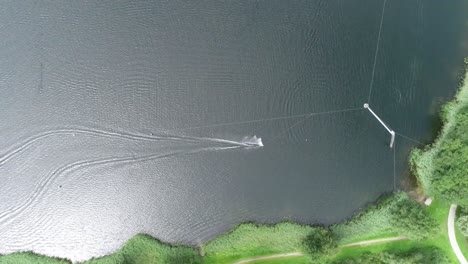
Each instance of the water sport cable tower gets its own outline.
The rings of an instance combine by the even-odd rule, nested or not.
[[[390,148],[393,148],[394,143],[395,139],[395,132],[386,125],[373,111],[370,107],[368,103],[366,103],[363,105],[365,109],[368,109],[371,114],[379,121],[390,134],[391,136],[390,144]]]

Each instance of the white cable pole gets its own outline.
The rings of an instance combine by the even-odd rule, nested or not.
[[[377,115],[378,114],[375,114],[371,108],[370,108],[368,103],[365,103],[364,106],[364,108],[368,109],[373,116],[378,120],[391,135],[390,148],[392,148],[394,144],[395,136],[395,132],[386,125]]]

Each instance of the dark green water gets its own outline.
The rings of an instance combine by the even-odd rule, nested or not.
[[[159,1],[4,1],[0,10],[0,107],[2,120],[0,127],[0,253],[28,250],[79,260],[112,252],[134,234],[144,232],[165,241],[193,244],[210,239],[243,221],[276,222],[287,219],[305,223],[331,224],[346,218],[382,194],[403,186],[408,174],[407,154],[417,144],[398,135],[395,152],[387,146],[391,137],[365,109],[286,119],[269,118],[359,108],[367,102],[383,2],[374,0],[252,1]],[[396,132],[421,142],[431,140],[435,117],[440,103],[452,97],[458,86],[464,56],[468,56],[466,0],[387,0],[370,102],[372,109]],[[248,148],[238,143],[254,135],[262,137],[264,148]]]

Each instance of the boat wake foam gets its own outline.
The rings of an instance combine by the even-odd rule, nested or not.
[[[246,137],[240,142],[243,144],[247,146],[256,147],[262,147],[264,146],[261,138],[254,135],[253,137],[249,138],[250,137]]]

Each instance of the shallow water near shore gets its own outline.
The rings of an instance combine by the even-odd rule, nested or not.
[[[250,221],[271,223],[286,220],[309,224],[330,224],[343,220],[385,192],[390,192],[408,175],[407,154],[417,143],[397,135],[395,152],[388,147],[390,135],[366,109],[359,109],[367,102],[383,0],[315,1],[192,1],[137,1],[61,2],[5,1],[0,12],[0,88],[2,92],[0,99],[0,254],[29,250],[79,261],[111,253],[136,233],[146,233],[166,242],[193,244],[206,241],[242,222]],[[456,0],[441,4],[438,0],[387,1],[370,103],[373,110],[398,134],[420,142],[431,140],[431,126],[440,104],[455,94],[462,68],[463,58],[468,55],[466,1]],[[302,114],[331,112],[308,116]]]

